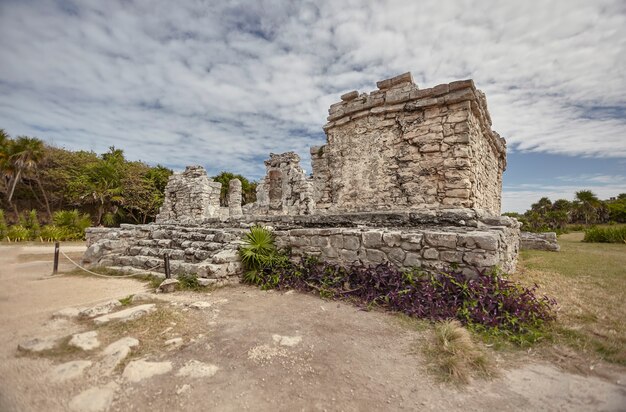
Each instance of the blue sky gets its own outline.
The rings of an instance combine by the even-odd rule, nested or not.
[[[471,77],[486,94],[495,129],[508,140],[508,169],[504,175],[503,211],[523,211],[541,196],[572,198],[576,190],[586,188],[605,198],[626,191],[626,3],[622,1],[581,1],[577,0],[509,2],[495,1],[246,1],[71,1],[1,0],[0,5],[0,126],[12,135],[32,135],[62,147],[102,152],[112,145],[124,149],[127,157],[179,169],[188,164],[203,164],[211,174],[228,169],[256,179],[263,175],[267,153],[294,150],[303,157],[303,166],[310,172],[308,147],[325,142],[322,130],[329,104],[336,102],[340,94],[351,90],[372,91],[376,81],[411,70],[420,88]]]

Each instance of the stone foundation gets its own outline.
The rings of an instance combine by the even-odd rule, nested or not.
[[[88,249],[83,263],[99,266],[123,267],[163,272],[163,255],[170,255],[172,273],[176,275],[183,273],[194,273],[213,284],[225,284],[236,280],[242,269],[237,252],[242,239],[249,226],[259,223],[272,227],[279,247],[289,248],[295,258],[306,255],[317,256],[326,261],[346,265],[355,263],[371,265],[387,262],[400,268],[417,268],[425,271],[462,270],[468,274],[497,267],[506,272],[515,271],[519,246],[519,223],[513,219],[480,217],[474,212],[462,210],[439,210],[438,214],[427,211],[407,213],[371,213],[330,215],[318,218],[303,216],[268,216],[249,222],[243,219],[235,221],[216,221],[210,226],[154,224],[142,225],[123,225],[119,229],[91,228],[87,230]]]

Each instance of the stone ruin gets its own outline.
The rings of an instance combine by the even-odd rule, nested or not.
[[[367,264],[389,263],[403,268],[417,267],[429,272],[454,268],[472,274],[479,270],[497,267],[508,273],[515,270],[520,242],[519,221],[500,216],[502,176],[506,166],[506,143],[492,128],[485,96],[470,79],[419,90],[409,72],[377,83],[378,89],[368,94],[355,91],[341,95],[341,101],[330,106],[327,125],[322,126],[328,139],[325,145],[311,148],[312,174],[308,177],[301,167],[299,156],[292,152],[271,155],[265,163],[266,174],[257,187],[257,202],[241,206],[241,183],[233,179],[229,186],[229,208],[219,206],[220,184],[211,181],[201,167],[195,166],[171,177],[166,189],[166,199],[155,223],[144,225],[124,225],[120,228],[90,228],[87,232],[88,249],[83,260],[87,264],[163,272],[163,255],[170,255],[173,273],[196,273],[204,284],[224,284],[238,279],[241,269],[237,251],[243,235],[251,225],[259,224],[272,227],[279,245],[290,248],[294,256],[315,255],[325,260],[347,265],[356,262]]]

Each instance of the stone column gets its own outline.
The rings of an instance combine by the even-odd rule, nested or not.
[[[229,217],[239,217],[243,215],[241,204],[242,202],[242,185],[240,179],[231,179],[229,182],[228,200],[229,208]]]

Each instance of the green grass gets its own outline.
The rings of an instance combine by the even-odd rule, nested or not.
[[[526,284],[540,284],[540,291],[556,298],[559,305],[558,320],[552,325],[548,338],[552,344],[563,345],[584,354],[626,366],[626,244],[582,243],[583,233],[570,233],[559,238],[561,252],[522,251],[518,272],[512,277]]]

